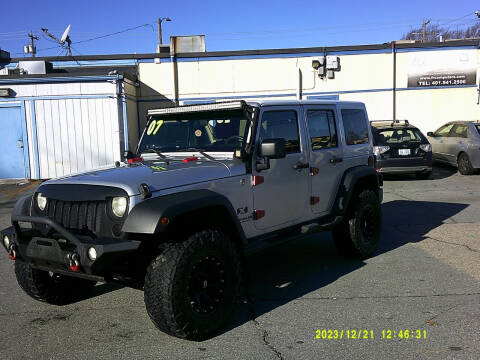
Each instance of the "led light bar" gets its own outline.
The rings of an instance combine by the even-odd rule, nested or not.
[[[200,112],[208,111],[225,110],[238,110],[243,109],[246,105],[245,101],[241,100],[239,101],[235,101],[221,102],[209,104],[190,105],[175,107],[158,109],[154,109],[148,110],[148,115],[164,115],[185,113]]]

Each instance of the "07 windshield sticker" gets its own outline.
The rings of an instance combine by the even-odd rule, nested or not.
[[[164,121],[162,120],[153,120],[149,125],[147,131],[147,135],[156,135],[162,125],[163,125]]]

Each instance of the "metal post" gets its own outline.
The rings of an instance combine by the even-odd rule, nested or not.
[[[158,37],[159,45],[162,45],[163,44],[162,39],[162,26],[161,28],[162,19],[160,18],[159,17],[157,21],[158,23]]]
[[[392,41],[392,45],[393,65],[393,88],[392,95],[393,93],[392,116],[394,122],[396,119],[396,45],[395,41]]]

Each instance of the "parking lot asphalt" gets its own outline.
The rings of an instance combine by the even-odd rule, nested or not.
[[[453,169],[435,166],[431,180],[417,180],[411,177],[387,177],[384,184],[383,229],[381,246],[376,256],[364,261],[344,259],[335,252],[330,232],[315,234],[301,240],[289,242],[248,257],[250,302],[240,304],[229,327],[215,338],[202,342],[182,341],[159,332],[149,320],[144,307],[142,291],[106,284],[98,284],[90,298],[62,307],[49,305],[32,300],[17,286],[11,261],[2,249],[0,256],[0,359],[234,359],[310,359],[317,358],[386,359],[479,359],[480,350],[480,175],[462,176]],[[34,191],[36,183],[21,186],[6,184],[0,185],[0,227],[7,227],[14,202],[22,194]],[[343,339],[316,339],[317,329],[322,338],[322,329],[343,331]],[[400,330],[413,330],[415,335],[407,338],[382,339],[382,330],[388,335]],[[349,339],[355,330],[368,330],[368,339]],[[421,330],[422,339],[416,339],[417,330]]]

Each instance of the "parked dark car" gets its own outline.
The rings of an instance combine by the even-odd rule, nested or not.
[[[456,121],[448,123],[444,125],[434,132],[428,132],[427,135],[432,143],[434,160],[437,161],[450,164],[457,167],[460,173],[464,175],[470,175],[480,168],[480,121]]]
[[[379,173],[410,173],[414,174],[421,179],[426,179],[430,176],[432,169],[432,148],[429,142],[419,129],[412,125],[406,120],[386,121],[370,121],[373,137],[373,142],[376,159],[376,168]]]

